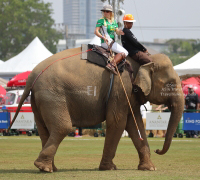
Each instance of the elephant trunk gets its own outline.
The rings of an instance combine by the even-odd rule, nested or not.
[[[165,154],[168,150],[169,148],[174,134],[182,116],[182,115],[184,108],[184,97],[181,95],[177,100],[176,98],[176,102],[173,102],[171,106],[171,114],[168,126],[167,131],[165,138],[165,143],[164,141],[163,149],[161,150],[158,149],[154,152],[156,153],[160,155],[161,155]]]

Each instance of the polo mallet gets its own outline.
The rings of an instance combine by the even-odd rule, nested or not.
[[[117,73],[119,77],[124,91],[129,105],[129,107],[131,111],[134,121],[136,125],[137,131],[138,129],[139,138],[142,142],[144,140],[141,136],[141,134],[136,121],[132,108],[127,94],[126,90],[124,86],[124,84],[121,77],[117,66],[114,60],[114,64],[117,71]],[[110,47],[109,51],[110,50],[111,55],[112,55],[112,51]],[[109,47],[108,43],[106,41],[107,46]],[[104,34],[105,36],[105,33]]]
[[[124,86],[124,84],[121,77],[118,69],[116,63],[114,63],[115,65],[115,67],[117,71],[117,73],[119,77],[124,91],[129,105],[133,118],[136,125],[137,131],[138,129],[139,138],[142,142],[144,140],[141,136],[141,134],[138,126],[136,120],[131,106],[130,101],[127,94],[126,90]]]

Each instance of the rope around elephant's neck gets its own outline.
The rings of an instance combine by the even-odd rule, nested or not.
[[[85,53],[92,50],[93,49],[88,49],[87,51],[81,52],[70,56],[59,59],[58,59],[54,61],[43,70],[41,71],[35,79],[31,87],[31,90],[33,88],[37,80],[43,72],[47,70],[51,65],[60,60],[66,59],[80,54]]]

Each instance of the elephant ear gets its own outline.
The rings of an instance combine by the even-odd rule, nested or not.
[[[150,92],[151,90],[151,82],[152,84],[151,80],[153,69],[154,63],[152,62],[141,66],[140,67],[136,76],[134,83],[134,85],[136,85],[140,87],[146,97]]]

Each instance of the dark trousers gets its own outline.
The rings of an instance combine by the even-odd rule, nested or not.
[[[152,59],[149,57],[151,56],[149,56],[145,53],[141,51],[138,52],[134,55],[130,57],[137,62],[141,65],[142,65],[152,62]]]
[[[190,130],[186,130],[185,133],[186,133],[186,137],[194,137],[194,135],[198,135],[198,131]],[[190,107],[188,108],[189,110],[185,112],[190,113],[195,113],[197,112],[193,110],[196,110],[196,108],[192,108]],[[194,111],[191,111],[192,110]]]

